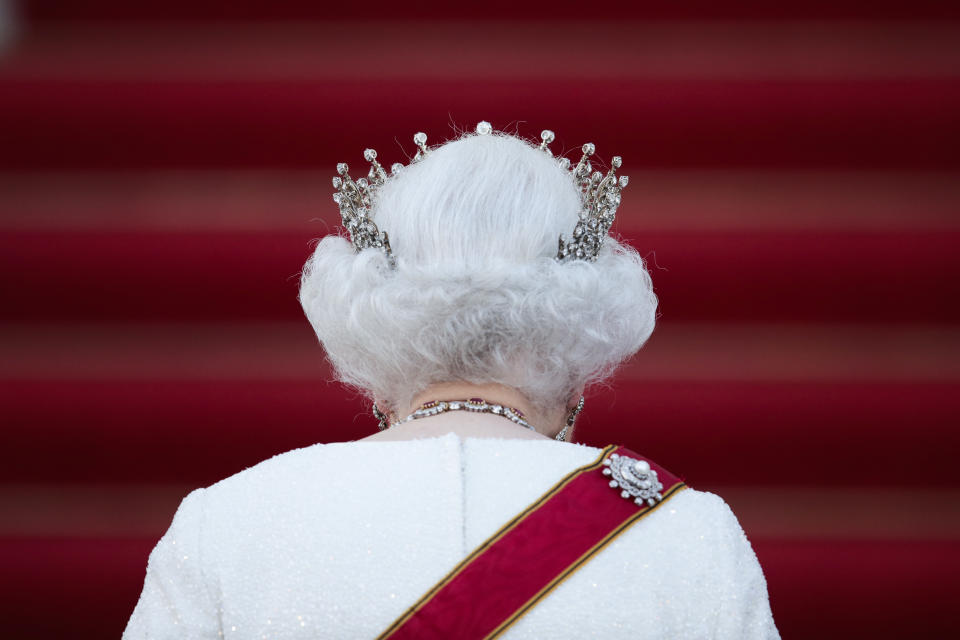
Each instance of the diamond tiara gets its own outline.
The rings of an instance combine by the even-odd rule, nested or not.
[[[560,235],[556,259],[562,262],[575,259],[595,261],[613,223],[616,212],[621,200],[621,191],[628,185],[628,177],[615,175],[623,161],[618,155],[612,158],[610,168],[606,174],[592,169],[591,158],[596,150],[593,143],[583,144],[581,160],[572,168],[570,159],[560,158],[557,163],[565,170],[569,170],[572,179],[580,194],[581,204],[578,221],[569,240]],[[337,192],[332,195],[339,207],[343,224],[350,236],[356,252],[372,247],[383,250],[392,269],[397,267],[390,245],[388,234],[377,227],[370,214],[377,191],[388,178],[388,174],[377,160],[377,152],[373,149],[365,149],[364,158],[371,165],[367,177],[355,181],[350,177],[348,164],[339,163],[332,183]],[[412,161],[419,162],[431,152],[426,145],[427,135],[419,131],[412,137],[418,149]],[[549,146],[556,137],[551,130],[543,130],[539,149],[552,156]],[[491,124],[484,121],[477,124],[476,131],[478,135],[490,135],[493,130]],[[389,174],[396,177],[404,168],[403,163],[394,163]]]

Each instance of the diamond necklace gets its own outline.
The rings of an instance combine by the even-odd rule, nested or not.
[[[526,421],[523,413],[519,410],[498,404],[489,403],[481,398],[471,398],[467,400],[445,401],[431,401],[423,404],[411,414],[390,426],[394,426],[415,420],[432,416],[449,411],[461,410],[479,413],[489,413],[506,418],[519,425],[531,430],[536,431],[534,427]]]

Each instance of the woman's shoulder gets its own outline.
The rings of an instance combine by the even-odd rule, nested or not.
[[[350,495],[372,503],[382,499],[409,501],[419,494],[424,499],[436,499],[439,486],[459,482],[460,473],[469,473],[472,491],[487,488],[501,496],[504,486],[513,486],[519,510],[571,470],[594,461],[603,450],[585,445],[533,440],[460,439],[452,433],[442,437],[399,441],[316,444],[278,454],[201,490],[203,510],[227,522],[235,516],[249,522],[259,516],[270,517],[285,510],[347,509]],[[687,487],[659,506],[641,529],[702,548],[742,547],[746,537],[732,509],[719,495]]]
[[[324,444],[314,444],[274,455],[240,471],[220,480],[206,488],[207,496],[247,490],[255,484],[273,480],[283,476],[295,475],[315,466],[317,462],[325,456],[328,445]]]
[[[736,515],[724,499],[713,493],[686,488],[659,506],[649,519],[649,528],[636,527],[629,538],[635,551],[645,556],[652,548],[664,556],[672,558],[672,570],[696,582],[705,588],[703,598],[711,593],[734,598],[738,592],[749,593],[751,600],[766,601],[766,585],[757,557]]]
[[[368,477],[373,469],[384,473],[396,473],[397,469],[423,470],[461,456],[488,458],[499,463],[527,460],[532,465],[548,467],[556,473],[562,474],[575,467],[592,462],[602,452],[601,448],[579,444],[534,440],[462,439],[452,433],[440,437],[398,441],[320,443],[280,453],[219,481],[202,490],[206,502],[224,500],[233,495],[250,496],[282,488],[291,493],[292,488],[301,483],[328,483],[334,479]],[[736,518],[728,505],[719,495],[687,487],[669,502],[668,514],[685,521],[739,528]]]
[[[712,525],[729,525],[736,522],[736,517],[728,503],[718,494],[690,487],[687,487],[668,503],[673,509],[683,513],[686,517],[696,518]]]
[[[728,545],[732,542],[746,539],[738,519],[729,505],[720,495],[687,487],[658,508],[658,519],[667,523],[674,534],[680,539],[707,546]]]
[[[416,462],[418,458],[426,459],[435,454],[438,447],[434,441],[442,441],[442,438],[406,441],[372,442],[359,441],[319,443],[277,454],[206,487],[208,498],[215,498],[237,492],[246,492],[261,486],[269,486],[278,482],[288,483],[304,476],[336,476],[358,464],[369,465],[383,465],[385,461],[392,460],[398,463],[404,461]]]
[[[275,455],[207,487],[208,499],[237,492],[246,492],[258,486],[290,481],[302,476],[314,478],[339,477],[344,471],[357,470],[357,465],[367,468],[405,468],[410,471],[422,469],[460,455],[467,449],[471,455],[488,453],[493,458],[508,450],[520,454],[552,454],[545,457],[560,461],[567,460],[575,462],[594,458],[602,450],[589,446],[545,440],[517,440],[489,438],[461,438],[453,432],[443,436],[410,440],[337,442],[311,445]],[[537,455],[537,460],[543,460],[545,456]]]

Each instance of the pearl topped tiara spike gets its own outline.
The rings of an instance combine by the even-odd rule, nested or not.
[[[571,169],[570,159],[560,158],[557,163],[565,170],[569,170],[571,178],[580,193],[581,205],[578,221],[569,240],[560,235],[556,259],[562,262],[575,259],[595,261],[609,232],[621,199],[621,191],[628,185],[628,177],[614,175],[623,162],[619,156],[612,157],[610,168],[605,175],[592,169],[591,158],[595,152],[594,143],[583,144],[581,160]],[[377,152],[373,149],[365,149],[364,159],[371,164],[367,177],[353,181],[346,163],[337,164],[337,176],[333,178],[333,187],[338,191],[332,196],[340,209],[342,221],[357,252],[370,247],[383,249],[391,268],[397,268],[386,231],[381,232],[370,215],[377,191],[389,177],[377,160]],[[413,138],[417,151],[412,162],[418,162],[430,153],[425,132],[417,132]],[[551,130],[543,130],[539,149],[552,156],[549,146],[556,137]],[[483,121],[476,126],[477,135],[489,135],[494,131],[490,123]],[[397,176],[404,168],[403,163],[393,163],[390,176]]]

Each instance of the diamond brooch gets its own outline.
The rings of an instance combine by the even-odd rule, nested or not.
[[[608,484],[613,489],[621,488],[620,494],[623,499],[632,499],[639,506],[654,506],[664,498],[661,493],[663,486],[659,481],[657,474],[650,466],[648,462],[624,456],[615,453],[602,462],[605,467],[602,474],[612,478]]]

